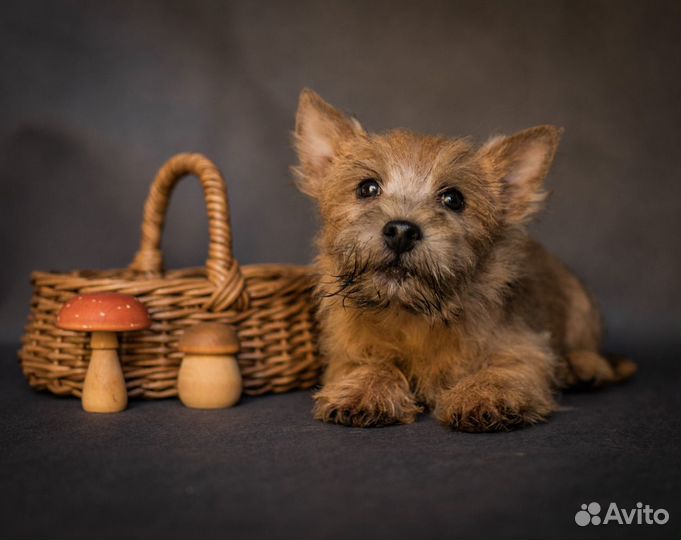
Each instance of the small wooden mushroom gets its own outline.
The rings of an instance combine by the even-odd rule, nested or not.
[[[180,400],[186,407],[205,409],[225,408],[233,405],[239,400],[242,388],[241,376],[235,355],[239,349],[236,333],[230,326],[217,323],[200,323],[186,330],[179,341],[178,347],[185,354],[178,374],[178,391]]]
[[[127,405],[127,394],[124,377],[117,353],[118,343],[116,332],[134,331],[148,328],[151,324],[146,308],[132,296],[113,293],[80,295],[68,301],[61,309],[58,315],[57,326],[63,329],[91,332],[91,356],[83,387],[82,400],[83,409],[88,412],[103,413],[121,412]]]

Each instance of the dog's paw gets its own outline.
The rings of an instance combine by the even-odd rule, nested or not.
[[[441,422],[461,431],[472,432],[506,431],[544,421],[555,408],[553,401],[545,395],[535,396],[525,391],[511,390],[475,382],[471,383],[463,382],[442,393],[437,400],[434,415]]]
[[[630,360],[620,357],[611,357],[607,358],[594,351],[572,351],[563,362],[564,367],[562,371],[559,370],[559,379],[565,387],[571,387],[594,388],[613,383],[617,383],[625,381],[633,376],[637,370],[636,364]]]
[[[408,424],[415,421],[422,408],[417,405],[413,396],[408,389],[393,381],[375,382],[367,386],[351,378],[327,384],[314,396],[315,402],[313,413],[315,418],[322,421],[356,427],[378,427],[397,423]]]

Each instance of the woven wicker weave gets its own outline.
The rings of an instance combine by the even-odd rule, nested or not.
[[[238,333],[241,349],[238,358],[246,393],[252,395],[312,387],[317,383],[320,369],[315,347],[315,328],[312,299],[313,275],[310,268],[290,265],[252,265],[241,268],[233,257],[227,192],[221,173],[209,160],[199,154],[180,154],[168,161],[160,170],[151,188],[144,210],[141,244],[132,264],[126,269],[98,271],[75,271],[68,273],[34,272],[31,277],[34,289],[29,318],[19,354],[23,371],[31,386],[58,394],[80,396],[89,356],[89,340],[87,334],[57,329],[56,315],[62,304],[78,293],[118,292],[135,296],[148,308],[153,326],[147,331],[122,334],[120,355],[130,397],[163,398],[177,395],[176,380],[182,355],[177,349],[177,340],[186,328],[202,321],[216,321],[234,325]],[[198,176],[203,186],[208,214],[210,240],[208,257],[205,268],[163,271],[160,244],[169,198],[178,180],[189,173]]]

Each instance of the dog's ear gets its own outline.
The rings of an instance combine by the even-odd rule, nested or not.
[[[505,215],[508,222],[515,223],[525,223],[540,210],[548,194],[543,188],[543,182],[554,158],[563,130],[553,126],[545,125],[531,128],[509,136],[498,136],[489,140],[480,150],[481,155],[497,179],[501,180],[505,209]]]
[[[294,170],[298,177],[298,183],[301,190],[309,195],[315,197],[317,192],[316,185],[321,182],[337,152],[341,142],[351,137],[365,135],[364,130],[357,120],[342,113],[323,100],[320,96],[313,91],[306,88],[301,91],[299,99],[294,137],[294,141],[300,164]]]

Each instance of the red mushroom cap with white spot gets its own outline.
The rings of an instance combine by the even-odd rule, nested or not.
[[[99,294],[82,294],[71,299],[62,306],[57,319],[57,326],[62,329],[91,332],[96,331],[105,331],[116,332],[148,329],[151,323],[146,308],[134,297],[116,293],[101,293]]]

